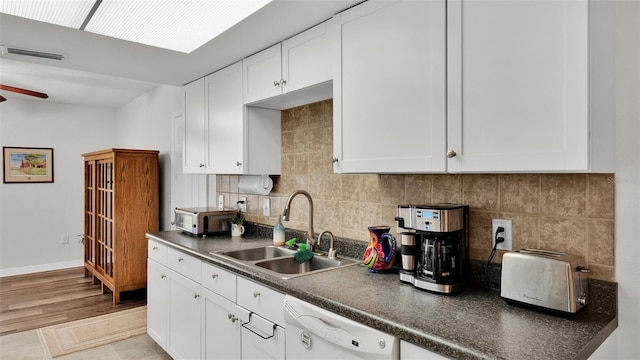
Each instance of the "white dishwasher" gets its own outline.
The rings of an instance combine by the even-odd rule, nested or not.
[[[287,337],[285,354],[287,360],[310,359],[388,359],[395,360],[399,359],[399,339],[393,336],[332,313],[328,311],[288,295],[285,295],[284,310]]]

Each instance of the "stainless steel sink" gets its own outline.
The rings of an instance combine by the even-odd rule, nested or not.
[[[270,245],[262,247],[211,253],[213,255],[222,256],[230,260],[250,266],[259,271],[269,273],[282,279],[288,279],[301,276],[358,264],[353,260],[341,258],[335,259],[330,259],[320,254],[317,254],[309,260],[301,264],[298,263],[294,256],[297,250],[287,249],[287,248]]]
[[[313,258],[300,264],[294,257],[290,257],[280,258],[258,262],[254,265],[282,274],[301,274],[315,271],[331,269],[354,264],[354,262],[345,260],[331,259],[318,256],[314,256]]]
[[[220,253],[221,254],[238,260],[245,261],[254,261],[275,258],[285,256],[292,256],[296,251],[281,247],[274,246],[270,245],[265,247],[245,249],[238,250]]]

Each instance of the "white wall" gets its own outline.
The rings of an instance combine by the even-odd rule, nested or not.
[[[162,86],[136,99],[117,110],[115,132],[116,132],[115,147],[159,150],[160,188],[160,230],[170,230],[171,212],[171,160],[170,156],[172,147],[172,113],[182,110],[182,88],[173,86]]]
[[[76,236],[83,234],[83,159],[80,154],[113,146],[115,135],[114,127],[115,111],[110,109],[59,104],[37,101],[11,99],[0,104],[0,141],[3,146],[36,147],[49,147],[54,149],[54,182],[38,184],[0,184],[0,276],[81,265],[83,257],[83,247]],[[62,235],[70,235],[69,245],[62,245]]]
[[[617,111],[616,128],[616,215],[616,246],[615,259],[616,279],[619,285],[619,326],[615,333],[617,337],[617,359],[640,359],[640,226],[638,220],[640,216],[640,148],[639,142],[640,134],[640,1],[632,0],[622,0],[617,2],[617,25],[616,64],[617,72],[616,81]]]

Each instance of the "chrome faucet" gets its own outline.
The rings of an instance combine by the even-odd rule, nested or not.
[[[313,252],[316,244],[315,235],[313,228],[313,202],[311,196],[307,191],[301,190],[296,190],[289,196],[282,214],[282,220],[289,221],[289,216],[291,203],[294,197],[300,194],[305,196],[309,203],[309,228],[308,228],[306,241],[307,249]]]

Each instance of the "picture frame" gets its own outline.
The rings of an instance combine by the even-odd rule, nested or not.
[[[53,148],[25,147],[3,147],[3,183],[54,183],[54,167]]]

